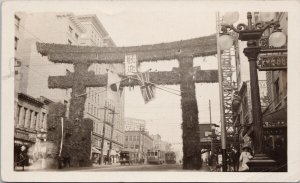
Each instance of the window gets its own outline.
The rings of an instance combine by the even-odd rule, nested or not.
[[[72,45],[72,40],[71,42],[68,38],[68,44],[71,45]]]
[[[125,136],[125,141],[128,141],[128,136]]]
[[[19,38],[15,37],[15,50],[17,50]]]
[[[76,32],[75,35],[76,40],[78,40],[79,36]]]
[[[19,30],[20,24],[20,19],[16,14],[15,17],[15,26],[17,30]]]
[[[69,27],[69,32],[72,33],[73,31],[73,29],[70,25]]]

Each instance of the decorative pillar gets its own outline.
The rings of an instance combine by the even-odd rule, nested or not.
[[[182,127],[183,133],[182,131],[183,145],[183,169],[201,169],[201,154],[200,141],[198,119],[198,110],[195,89],[194,75],[193,68],[193,59],[192,55],[185,54],[181,54],[178,56],[180,75],[181,82],[180,80],[181,97],[182,117],[183,122],[182,123]]]
[[[24,127],[24,123],[25,123],[24,117],[26,112],[24,108],[25,107],[21,107],[20,111],[21,109],[19,117],[18,126],[23,127]]]
[[[41,125],[39,125],[42,118],[42,112],[39,112],[37,115],[36,123],[35,126],[35,130],[38,130],[40,126]]]
[[[257,45],[257,41],[252,41],[252,40],[247,42],[247,46],[249,46],[244,49],[244,54],[248,59],[249,63],[250,77],[251,96],[252,112],[252,118],[254,126],[253,127],[253,134],[254,132],[253,139],[254,137],[253,142],[255,154],[261,154],[263,149],[263,127],[261,109],[260,97],[257,70],[257,57],[259,53],[261,48]]]
[[[35,125],[35,111],[32,111],[31,114],[30,127],[30,129],[34,129]]]
[[[30,122],[30,117],[31,113],[30,115],[31,112],[30,111],[32,110],[28,109],[26,110],[25,119],[25,123],[24,127],[27,128],[29,128]]]
[[[73,79],[73,84],[71,96],[69,114],[69,119],[70,117],[71,121],[75,121],[75,119],[78,119],[82,120],[84,116],[84,109],[85,103],[87,96],[82,94],[86,93],[86,88],[85,83],[86,79],[84,79],[88,77],[88,72],[89,64],[81,63],[78,63],[74,64],[74,74],[75,72]]]

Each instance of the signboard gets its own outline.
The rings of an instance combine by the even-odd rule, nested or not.
[[[137,55],[135,54],[131,54],[133,55],[125,55],[125,75],[133,75],[138,72],[137,67],[138,66]]]
[[[260,71],[264,71],[279,70],[287,69],[287,54],[260,54],[258,57],[258,68]]]

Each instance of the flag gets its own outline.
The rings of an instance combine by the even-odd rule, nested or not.
[[[143,73],[139,73],[137,74],[137,78],[138,78],[142,95],[144,99],[145,104],[154,99],[155,95],[155,88],[154,84],[149,83],[149,72],[145,72]]]
[[[112,91],[117,92],[119,88],[121,79],[118,75],[118,74],[111,72],[113,71],[108,71],[108,85]]]
[[[119,96],[119,92],[118,92],[121,80],[121,79],[117,73],[113,73],[112,71],[108,71],[108,75],[107,88],[107,98],[113,100]]]

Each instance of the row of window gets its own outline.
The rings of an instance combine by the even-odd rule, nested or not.
[[[35,130],[35,129],[46,128],[46,124],[47,114],[43,112],[40,113],[38,112],[22,106],[21,105],[17,105],[17,110],[15,114],[16,114],[15,124],[18,126],[28,128]]]
[[[139,141],[140,140],[140,136],[125,136],[125,141]]]

